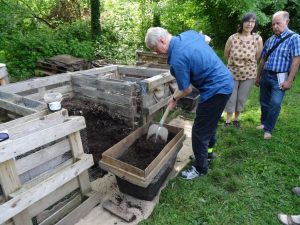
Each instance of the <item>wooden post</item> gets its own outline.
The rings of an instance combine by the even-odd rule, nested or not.
[[[69,140],[73,157],[74,163],[78,157],[79,156],[83,154],[84,154],[82,143],[79,130],[69,135]],[[84,195],[90,192],[91,190],[91,186],[89,178],[88,170],[87,170],[82,173],[78,175],[78,179],[81,191],[82,194]]]
[[[4,195],[6,201],[9,200],[9,194],[14,192],[21,188],[21,183],[19,177],[18,177],[16,168],[14,162],[15,161],[11,159],[1,163],[0,164],[0,181]],[[14,217],[13,218],[15,225],[32,225],[32,222],[27,209],[26,209]]]

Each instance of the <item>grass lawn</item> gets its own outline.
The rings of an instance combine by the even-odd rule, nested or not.
[[[162,191],[159,202],[150,218],[141,222],[140,225],[218,225],[222,224],[227,225],[278,225],[277,214],[281,212],[292,214],[300,214],[300,198],[293,195],[291,189],[296,186],[300,186],[300,78],[300,73],[294,83],[292,89],[286,92],[279,119],[273,132],[273,138],[269,140],[264,140],[262,131],[254,129],[259,124],[260,114],[258,98],[259,93],[258,88],[254,87],[248,100],[244,112],[241,117],[241,124],[242,128],[238,130],[232,127],[224,128],[220,122],[218,129],[218,141],[214,151],[220,156],[213,163],[207,176],[191,181],[186,181],[178,177],[170,180],[167,187]]]

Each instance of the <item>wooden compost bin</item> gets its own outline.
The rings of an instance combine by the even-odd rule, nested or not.
[[[133,132],[128,136],[106,151],[102,154],[102,158],[99,163],[102,168],[116,175],[120,191],[145,200],[152,200],[157,193],[160,187],[173,167],[178,152],[182,146],[182,143],[185,137],[183,128],[176,127],[165,124],[164,125],[168,130],[168,132],[173,134],[174,136],[165,146],[154,160],[149,164],[145,170],[142,170],[134,166],[119,160],[120,156],[124,154],[133,143],[147,133],[151,123],[147,123]]]
[[[48,92],[59,92],[63,94],[63,97],[73,97],[91,100],[96,102],[105,107],[109,113],[117,113],[123,117],[132,127],[136,127],[146,123],[150,119],[153,114],[166,105],[169,98],[172,93],[175,80],[167,70],[151,68],[147,68],[134,66],[118,66],[114,65],[100,68],[96,68],[88,70],[49,76],[51,77],[36,78],[29,80],[3,86],[0,86],[0,92],[17,95],[25,98],[43,103],[44,94]]]
[[[0,130],[7,130],[10,139],[0,142],[0,181],[2,192],[0,199],[0,224],[30,225],[35,224],[73,224],[98,204],[100,200],[98,195],[91,192],[90,184],[87,169],[93,165],[93,160],[92,156],[84,153],[81,142],[79,131],[85,127],[85,121],[83,117],[77,116],[70,117],[65,109],[57,112],[42,116],[43,112],[35,113],[6,123],[0,124]],[[53,207],[54,203],[63,202],[60,207]],[[65,196],[72,194],[72,197],[64,200]],[[45,168],[44,165],[49,163],[53,166]],[[62,155],[65,155],[64,160],[60,160]],[[27,179],[21,179],[24,175]]]

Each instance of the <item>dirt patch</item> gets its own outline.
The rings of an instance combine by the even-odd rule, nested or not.
[[[62,101],[63,108],[67,109],[70,115],[77,115],[84,116],[86,124],[86,129],[81,132],[81,136],[85,152],[92,154],[95,164],[90,172],[91,178],[98,178],[103,176],[106,172],[100,169],[98,165],[99,160],[102,158],[102,153],[127,136],[132,132],[132,128],[128,126],[128,125],[122,117],[121,115],[108,113],[105,107],[92,101],[79,99],[75,98],[67,98]]]

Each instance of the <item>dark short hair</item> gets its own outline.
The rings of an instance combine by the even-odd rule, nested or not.
[[[237,31],[238,33],[242,33],[243,29],[243,23],[248,21],[252,19],[256,20],[255,21],[255,25],[252,31],[251,30],[251,34],[255,32],[256,32],[258,25],[256,17],[256,14],[254,13],[246,13],[242,18],[241,20]]]

